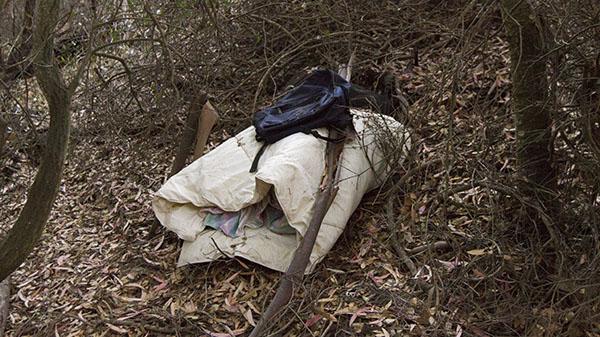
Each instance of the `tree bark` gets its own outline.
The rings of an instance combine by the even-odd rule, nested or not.
[[[206,94],[200,94],[191,102],[189,114],[186,119],[184,128],[175,158],[172,165],[169,175],[170,177],[176,174],[184,168],[188,157],[191,155],[198,127],[198,123],[202,108],[205,103],[207,98]]]
[[[8,126],[7,122],[1,117],[0,118],[0,155],[2,155],[3,151],[3,149],[7,141],[8,137],[8,131],[7,133]]]
[[[301,241],[299,246],[294,253],[293,259],[285,273],[281,278],[280,284],[271,302],[263,314],[258,323],[249,336],[250,337],[261,337],[267,326],[278,313],[288,304],[292,297],[294,292],[294,287],[301,284],[305,272],[323,220],[337,194],[338,188],[336,184],[337,175],[340,158],[344,147],[344,142],[340,142],[336,143],[328,142],[326,148],[326,164],[325,173],[321,184],[322,188],[318,190],[313,207],[311,211],[312,215],[308,228]],[[339,138],[340,134],[335,130],[328,136],[332,138]],[[349,131],[345,130],[343,136],[345,138]]]
[[[33,47],[35,51],[35,75],[48,104],[50,120],[47,142],[41,165],[33,183],[29,190],[27,200],[15,224],[8,232],[5,238],[0,244],[0,281],[4,279],[20,266],[30,253],[41,236],[60,186],[68,142],[70,123],[70,116],[69,112],[71,96],[71,92],[66,85],[53,57],[54,33],[59,18],[60,0],[46,0],[38,2],[35,17],[35,27],[33,33]]]
[[[512,93],[511,99],[517,135],[517,161],[519,172],[526,181],[521,188],[534,200],[538,200],[544,208],[552,213],[552,205],[553,195],[556,188],[556,176],[552,161],[551,120],[550,102],[548,98],[547,61],[542,21],[536,16],[531,6],[527,0],[502,0],[501,4],[504,23],[508,39],[511,59]],[[539,227],[542,231],[546,229]]]
[[[195,146],[193,160],[197,159],[201,156],[210,132],[218,117],[216,111],[208,101],[206,93],[197,93],[190,104],[190,108],[180,140],[175,158],[168,176],[169,178],[176,174],[184,168],[192,150]],[[148,233],[148,238],[152,238],[160,224],[158,219],[154,218]]]
[[[519,188],[536,206],[527,208],[520,218],[519,225],[522,232],[526,233],[534,229],[537,235],[530,237],[537,241],[544,241],[551,239],[557,247],[560,241],[554,219],[558,212],[556,200],[556,175],[552,160],[552,151],[553,145],[550,132],[551,121],[550,102],[548,93],[547,62],[543,22],[538,18],[527,0],[501,0],[502,16],[508,39],[510,52],[512,87],[511,101],[517,135],[516,153],[518,172],[523,178]]]
[[[0,284],[0,337],[3,337],[5,334],[5,329],[6,323],[8,316],[10,301],[10,286],[9,279],[4,279]]]

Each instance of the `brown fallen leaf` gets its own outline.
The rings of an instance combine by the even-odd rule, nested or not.
[[[309,318],[305,323],[305,326],[310,327],[317,323],[318,321],[322,319],[322,316],[317,314],[315,314]]]

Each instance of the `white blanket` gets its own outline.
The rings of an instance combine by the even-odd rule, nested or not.
[[[251,164],[262,143],[256,142],[254,127],[249,127],[194,162],[168,180],[156,194],[152,203],[155,214],[163,226],[175,232],[184,242],[177,265],[213,261],[225,255],[241,257],[275,270],[285,271],[311,219],[311,212],[324,170],[326,141],[301,133],[296,133],[268,146],[261,158],[256,173],[248,173]],[[401,124],[389,117],[358,110],[352,109],[354,126],[358,134],[344,146],[338,184],[338,193],[324,219],[313,250],[306,273],[312,272],[317,263],[322,260],[342,233],[350,216],[358,206],[363,195],[381,184],[389,166],[402,163],[386,163],[376,145],[377,136],[396,137],[404,143],[405,154],[410,146],[409,134]],[[205,207],[218,207],[226,211],[236,211],[262,200],[272,187],[290,225],[297,231],[297,235],[282,235],[274,233],[264,227],[258,229],[246,227],[244,235],[232,239],[220,231],[205,227],[198,209]],[[326,129],[319,129],[319,134],[326,135]]]

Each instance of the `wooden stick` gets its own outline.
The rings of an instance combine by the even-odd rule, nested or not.
[[[209,135],[219,116],[216,110],[208,100],[205,93],[199,93],[191,103],[189,112],[175,159],[174,159],[169,176],[170,177],[176,174],[184,168],[192,148],[196,143],[192,160],[198,159],[203,153]],[[156,217],[153,221],[148,233],[148,238],[153,237],[159,225],[161,225]]]
[[[394,220],[395,218],[393,210],[393,198],[389,198],[387,204],[386,211],[387,225],[391,233],[392,245],[393,248],[396,252],[399,257],[409,270],[413,278],[417,273],[417,269],[413,261],[409,257],[400,240],[397,226],[397,221]]]
[[[337,194],[338,189],[336,182],[340,158],[346,141],[336,142],[337,143],[328,142],[326,148],[326,161],[325,174],[320,185],[322,187],[318,190],[312,210],[312,217],[307,230],[301,241],[300,245],[295,252],[291,263],[281,280],[279,287],[273,299],[267,308],[260,320],[251,333],[249,337],[260,337],[268,322],[287,305],[293,296],[294,286],[300,284],[302,280],[319,231],[323,220]],[[352,63],[354,62],[354,52],[353,52],[347,65],[340,65],[338,72],[344,78],[349,81],[351,76]],[[330,133],[329,137],[336,139],[341,136],[338,130],[333,129]],[[348,136],[351,130],[343,130],[344,141]]]
[[[5,333],[5,328],[8,316],[10,299],[10,287],[9,278],[7,278],[0,283],[0,337],[4,337]]]
[[[189,114],[186,119],[185,125],[178,148],[176,155],[169,173],[169,177],[173,176],[183,169],[194,145],[194,141],[196,136],[202,108],[206,101],[206,94],[200,94],[191,102]]]
[[[408,254],[413,255],[429,250],[440,250],[450,248],[450,244],[448,242],[444,241],[435,241],[437,242],[427,244],[410,249],[407,252]]]
[[[292,297],[294,289],[294,285],[300,285],[323,220],[338,191],[337,185],[335,183],[339,161],[344,146],[344,142],[340,142],[336,143],[328,142],[326,149],[326,173],[322,180],[321,187],[317,193],[312,210],[312,217],[307,230],[301,241],[300,245],[295,252],[291,263],[284,275],[273,299],[258,323],[250,335],[250,337],[260,337],[266,326],[283,307],[288,304]],[[338,132],[333,130],[329,137],[334,138],[340,138]]]
[[[219,116],[216,110],[211,103],[207,100],[203,107],[201,112],[198,118],[196,138],[195,143],[196,143],[194,152],[193,156],[193,160],[195,160],[202,156],[210,133],[212,129],[218,120]]]

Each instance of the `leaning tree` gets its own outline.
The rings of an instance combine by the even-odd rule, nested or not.
[[[32,32],[32,45],[30,54],[34,65],[34,74],[47,103],[50,119],[46,146],[39,169],[28,192],[27,199],[15,223],[8,231],[0,243],[0,281],[5,279],[24,262],[41,236],[48,219],[60,186],[69,137],[70,121],[70,110],[71,98],[78,84],[89,57],[83,59],[76,74],[69,83],[66,82],[57,64],[54,54],[54,37],[61,7],[61,0],[37,1]],[[31,0],[25,3],[30,4]]]

